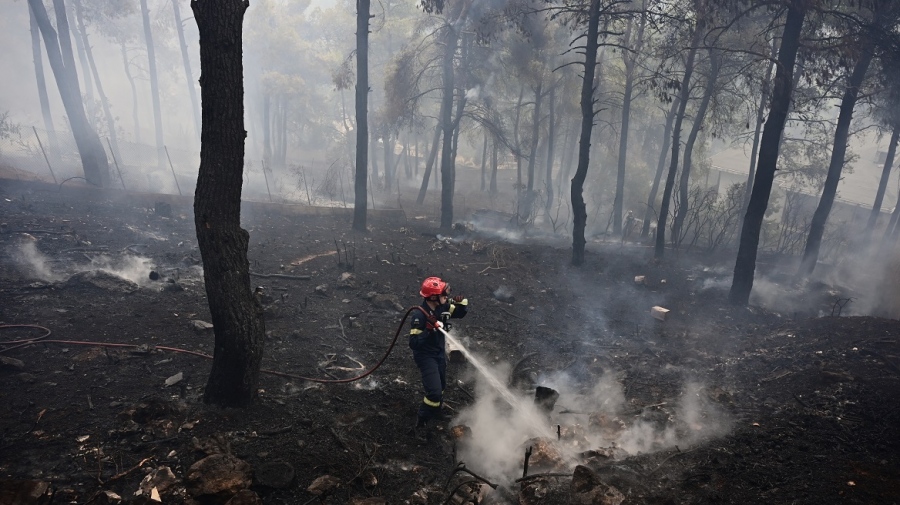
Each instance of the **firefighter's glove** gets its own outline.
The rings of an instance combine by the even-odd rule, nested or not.
[[[451,301],[455,304],[463,305],[467,305],[468,303],[467,299],[462,295],[457,295],[453,297],[452,297]]]
[[[426,329],[431,330],[437,329],[442,327],[443,325],[435,316],[429,315],[428,317],[427,315]]]

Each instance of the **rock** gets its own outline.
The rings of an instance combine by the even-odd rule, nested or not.
[[[170,495],[175,489],[179,481],[168,466],[161,466],[146,475],[140,484],[140,495],[149,496],[153,499],[155,489],[156,497]],[[163,501],[157,498],[155,501]]]
[[[260,464],[255,471],[255,480],[258,485],[276,489],[285,489],[291,487],[294,482],[296,474],[293,466],[284,461],[273,461]]]
[[[214,326],[210,323],[200,320],[191,320],[189,324],[192,329],[199,334],[209,333],[213,331]]]
[[[182,381],[183,379],[183,374],[182,372],[178,372],[177,374],[171,376],[165,380],[165,385],[168,387],[176,384]]]
[[[562,454],[551,441],[543,438],[534,438],[525,442],[520,453],[524,455],[526,449],[530,446],[533,451],[529,459],[529,473],[564,471],[567,467],[564,456]]]
[[[574,471],[571,484],[572,498],[571,503],[579,505],[620,505],[625,499],[624,495],[617,489],[607,484],[600,479],[598,475],[583,465],[578,465]]]
[[[343,272],[339,277],[337,281],[337,287],[340,289],[351,289],[356,287],[356,282],[354,274],[347,272]]]
[[[5,370],[21,371],[25,369],[25,365],[23,361],[13,358],[4,356],[0,356],[0,369]]]
[[[551,388],[541,386],[537,386],[533,403],[546,413],[549,413],[553,411],[555,404],[559,397],[559,393]]]
[[[402,312],[406,309],[399,302],[396,296],[384,294],[377,294],[371,298],[370,302],[376,307],[387,310],[394,310],[398,312]]]
[[[235,494],[225,505],[262,505],[262,501],[256,493],[248,489],[244,489]]]
[[[321,296],[329,296],[329,289],[327,284],[323,284],[316,286],[314,289],[316,294],[320,295]]]
[[[185,481],[188,493],[195,497],[215,497],[223,499],[249,487],[252,483],[251,468],[247,462],[229,454],[214,454],[198,461],[189,468],[186,474]]]
[[[192,438],[191,445],[194,450],[206,455],[221,454],[226,454],[231,453],[231,446],[229,441],[221,434],[215,434],[215,435],[201,439],[196,437]]]
[[[37,378],[33,375],[28,373],[19,373],[18,376],[19,380],[24,383],[29,384],[34,383],[36,379]]]
[[[153,281],[156,281],[160,279],[160,274],[156,271],[151,270],[149,273],[149,279]]]
[[[322,495],[329,494],[338,488],[341,484],[341,480],[336,477],[329,475],[323,475],[314,480],[307,489],[308,492],[315,495]]]
[[[655,306],[651,308],[650,313],[652,317],[661,321],[665,321],[670,310],[659,306]]]
[[[47,505],[51,503],[53,496],[53,492],[50,487],[50,483],[43,481],[21,480],[0,480],[0,504],[31,505]]]

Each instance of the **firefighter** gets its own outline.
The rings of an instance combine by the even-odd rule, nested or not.
[[[413,352],[413,358],[420,371],[425,394],[422,402],[418,409],[416,428],[423,428],[427,421],[440,417],[443,397],[443,391],[446,385],[446,368],[447,360],[444,334],[439,329],[449,330],[448,320],[465,317],[468,307],[468,300],[460,295],[450,296],[450,285],[438,277],[429,277],[423,281],[419,292],[423,299],[419,309],[411,312],[411,327],[409,337],[409,345]]]

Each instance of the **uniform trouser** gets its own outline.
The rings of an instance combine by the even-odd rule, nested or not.
[[[442,394],[446,384],[446,354],[441,351],[424,353],[415,350],[413,354],[414,360],[420,371],[425,396],[418,410],[419,420],[426,420],[437,416],[440,412],[442,401]]]

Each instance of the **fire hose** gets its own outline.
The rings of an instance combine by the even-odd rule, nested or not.
[[[163,346],[148,346],[141,344],[130,344],[110,342],[83,341],[69,340],[47,339],[53,332],[49,329],[42,326],[30,324],[5,324],[0,326],[0,330],[16,328],[30,328],[37,329],[47,332],[42,335],[34,338],[0,342],[0,354],[19,348],[37,344],[54,344],[114,348],[158,350],[186,354],[213,360],[211,355],[195,351],[173,347]],[[261,369],[260,372],[281,377],[328,384],[347,383],[358,381],[370,375],[383,365],[395,346],[407,318],[413,310],[422,310],[420,306],[413,306],[408,309],[404,315],[387,350],[376,364],[358,376],[344,379],[324,379],[307,377],[273,370]],[[439,328],[443,326],[439,321],[434,323]]]

